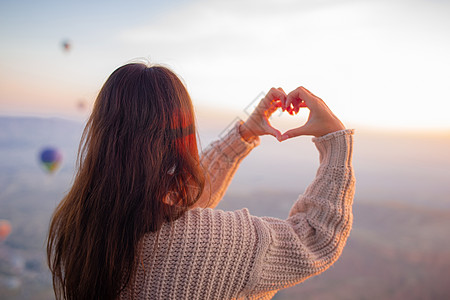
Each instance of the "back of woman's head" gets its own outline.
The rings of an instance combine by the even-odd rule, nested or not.
[[[195,122],[192,104],[188,92],[177,76],[167,68],[159,66],[148,67],[143,64],[128,64],[117,69],[109,78],[100,92],[88,125],[86,136],[86,144],[90,149],[84,149],[85,160],[93,163],[111,177],[115,177],[116,183],[131,192],[142,194],[149,183],[155,183],[151,194],[159,197],[147,203],[157,206],[151,211],[158,214],[161,210],[185,208],[193,204],[194,200],[186,192],[177,189],[186,189],[185,183],[194,180],[194,185],[200,183],[201,172],[198,172],[198,153],[195,132]],[[176,205],[168,205],[160,199],[166,191],[181,193],[184,197],[178,197]],[[151,217],[154,226],[149,230],[156,230],[160,221]],[[130,178],[116,177],[129,174]],[[166,211],[166,217],[174,215]],[[176,181],[181,177],[183,182]],[[161,190],[163,194],[159,194],[157,190]],[[145,186],[135,186],[140,183]]]
[[[191,99],[183,84],[173,72],[164,67],[133,63],[120,67],[111,74],[98,95],[92,114],[86,126],[79,152],[79,169],[72,188],[57,208],[51,220],[47,250],[49,265],[52,272],[56,296],[71,299],[107,299],[116,297],[133,273],[138,242],[146,232],[157,231],[163,222],[175,220],[198,200],[203,190],[204,174],[200,166],[196,140],[195,122]]]

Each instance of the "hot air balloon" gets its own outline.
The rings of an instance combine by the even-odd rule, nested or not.
[[[10,222],[6,220],[0,220],[0,241],[2,241],[6,239],[10,233],[12,228]]]
[[[85,99],[79,99],[77,102],[77,107],[80,112],[85,112],[87,109],[87,103]]]
[[[61,44],[63,49],[65,52],[69,52],[71,48],[71,44],[70,41],[66,40],[63,40]]]
[[[48,147],[48,148],[43,149],[40,154],[40,160],[45,169],[50,173],[52,173],[56,171],[59,167],[62,161],[62,156],[61,152],[57,149],[52,147]]]

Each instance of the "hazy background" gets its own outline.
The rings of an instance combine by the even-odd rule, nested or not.
[[[238,118],[245,119],[255,103],[273,86],[282,86],[287,92],[302,84],[325,100],[348,127],[356,128],[354,162],[357,180],[354,211],[355,217],[354,227],[342,257],[330,270],[295,287],[277,294],[276,299],[448,299],[450,295],[450,195],[450,92],[448,86],[450,71],[450,1],[372,1],[368,0],[302,1],[131,1],[64,2],[52,1],[4,1],[0,1],[0,218],[11,221],[13,231],[5,241],[0,241],[0,299],[52,299],[51,283],[44,258],[44,244],[50,215],[72,182],[77,148],[82,129],[96,96],[104,81],[115,68],[131,60],[142,59],[169,66],[183,78],[196,108],[201,147],[218,137]],[[292,203],[314,177],[318,162],[318,155],[308,136],[280,143],[269,137],[263,137],[261,144],[244,160],[219,208],[230,209],[248,207],[253,214],[285,218]],[[39,152],[48,145],[58,148],[64,156],[61,168],[54,174],[48,174],[38,161]],[[307,118],[307,109],[294,118],[276,112],[270,121],[283,131],[301,124]],[[70,45],[67,51],[63,46],[64,41]]]
[[[450,2],[443,0],[382,0],[250,1],[188,0],[172,1],[20,1],[2,0],[0,4],[0,95],[2,112],[11,114],[76,115],[77,101],[83,100],[90,105],[104,81],[115,68],[133,59],[140,58],[170,66],[184,79],[194,101],[198,106],[239,111],[261,91],[266,92],[273,86],[282,86],[287,92],[302,84],[325,99],[339,116],[352,125],[404,129],[450,129],[450,120],[447,116],[450,92],[448,88],[450,63]],[[70,41],[71,51],[63,51],[63,41]]]

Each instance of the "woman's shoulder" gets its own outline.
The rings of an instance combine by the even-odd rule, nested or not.
[[[194,220],[207,218],[205,219],[208,220],[211,218],[218,219],[229,219],[245,217],[250,218],[251,216],[249,210],[246,208],[242,208],[238,210],[230,211],[214,208],[202,208],[198,207],[193,209],[186,211],[184,215],[179,219],[186,219],[183,221],[194,219]]]
[[[178,219],[170,223],[166,223],[163,225],[162,232],[176,231],[175,233],[191,233],[202,235],[220,234],[222,236],[231,235],[235,234],[239,235],[241,231],[254,231],[252,223],[252,217],[246,207],[239,210],[231,211],[227,211],[218,209],[204,208],[195,208],[186,212]]]

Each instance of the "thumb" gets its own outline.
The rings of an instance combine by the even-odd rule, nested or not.
[[[274,128],[269,125],[268,127],[267,125],[266,133],[275,137],[276,139],[277,137],[277,140],[281,141],[281,138],[282,136],[280,131]]]
[[[303,135],[309,135],[308,127],[305,123],[305,125],[287,131],[281,135],[281,137],[280,141],[283,141],[291,138],[296,137]]]

